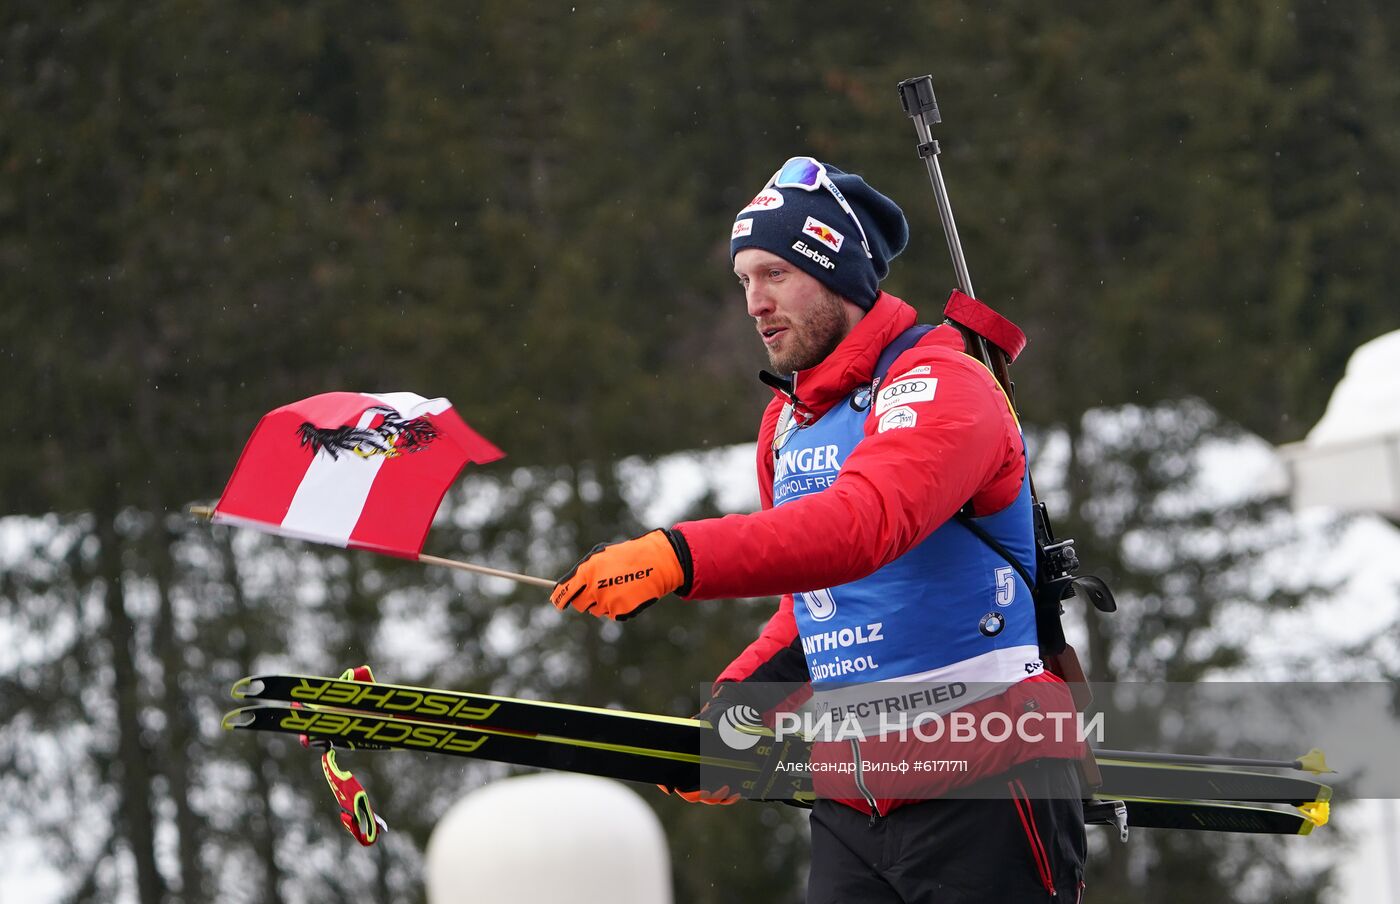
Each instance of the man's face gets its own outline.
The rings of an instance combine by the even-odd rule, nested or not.
[[[779,373],[792,373],[815,366],[834,350],[864,313],[860,308],[832,292],[817,280],[782,258],[762,249],[745,248],[735,256],[735,273],[745,291],[748,314],[753,317],[773,369]]]

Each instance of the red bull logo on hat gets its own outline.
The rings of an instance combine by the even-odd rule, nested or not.
[[[804,235],[812,236],[835,252],[839,252],[844,241],[844,236],[826,224],[808,215],[802,231]]]

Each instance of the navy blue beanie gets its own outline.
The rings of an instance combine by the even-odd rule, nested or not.
[[[820,185],[812,192],[800,187],[766,188],[738,213],[731,234],[731,261],[744,248],[759,248],[784,258],[835,292],[868,311],[879,294],[878,284],[888,273],[890,260],[902,252],[909,238],[908,223],[896,203],[867,184],[862,178],[825,163],[826,172],[859,219],[870,245],[871,257],[867,257],[861,242],[861,231],[827,188]]]

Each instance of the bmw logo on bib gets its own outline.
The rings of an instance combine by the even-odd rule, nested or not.
[[[1005,626],[1005,619],[1000,613],[990,612],[983,616],[979,625],[979,630],[984,636],[993,637],[1001,633]]]
[[[850,402],[851,407],[857,411],[864,411],[869,407],[873,393],[873,385],[862,387],[854,392],[851,397]]]

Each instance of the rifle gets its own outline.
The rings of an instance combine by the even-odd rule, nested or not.
[[[962,332],[967,353],[982,361],[998,381],[1015,411],[1014,385],[1009,376],[1009,366],[1026,346],[1026,336],[1016,325],[976,299],[939,162],[940,143],[932,136],[931,126],[941,121],[930,74],[900,81],[898,90],[905,113],[913,120],[919,142],[916,151],[927,167],[958,284],[944,311],[945,320]],[[959,520],[1015,566],[1034,596],[1040,650],[1048,670],[1069,683],[1078,709],[1085,710],[1092,701],[1085,674],[1073,647],[1066,642],[1061,621],[1065,599],[1082,594],[1100,612],[1114,612],[1117,608],[1112,592],[1099,577],[1078,574],[1080,566],[1072,538],[1056,540],[1046,506],[1037,495],[1027,469],[1032,501],[1037,572],[1033,579],[1014,558],[968,517]]]

